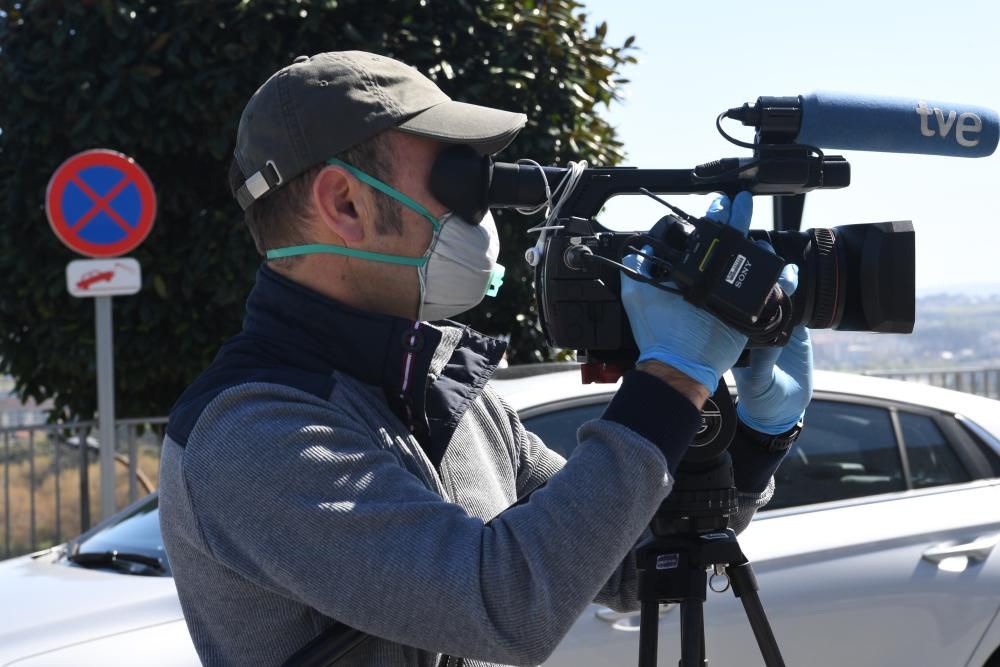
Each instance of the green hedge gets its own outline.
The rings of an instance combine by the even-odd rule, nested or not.
[[[613,99],[622,82],[618,70],[632,59],[631,40],[617,48],[607,45],[605,25],[586,31],[583,6],[573,0],[500,2],[449,0],[391,1],[340,0],[312,1],[39,0],[5,5],[0,21],[0,89],[6,92],[0,111],[0,271],[0,372],[14,375],[20,395],[54,400],[60,416],[92,416],[96,405],[93,303],[67,295],[63,269],[76,256],[56,239],[46,221],[43,204],[46,185],[54,169],[70,155],[94,147],[112,148],[135,158],[153,179],[158,193],[158,221],[147,241],[131,254],[143,265],[144,287],[139,294],[114,300],[117,413],[123,417],[165,413],[185,386],[209,363],[221,343],[240,328],[244,300],[259,261],[226,186],[226,164],[232,151],[239,114],[251,93],[273,72],[300,54],[347,49],[376,51],[414,64],[456,99],[526,112],[530,124],[505,155],[553,163],[580,158],[610,166],[622,159],[621,145],[596,110]],[[539,328],[529,272],[520,257],[530,242],[524,232],[531,221],[515,214],[498,216],[508,277],[501,295],[467,317],[467,321],[490,334],[511,334],[511,359],[524,363],[550,358]]]

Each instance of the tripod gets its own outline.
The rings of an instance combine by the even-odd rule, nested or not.
[[[727,575],[734,593],[741,601],[767,667],[785,667],[757,592],[756,578],[727,521],[738,507],[731,462],[727,449],[735,431],[735,411],[725,383],[720,383],[719,389],[706,405],[703,427],[678,469],[673,490],[651,521],[652,537],[640,546],[637,556],[641,608],[639,642],[639,667],[656,667],[660,602],[672,602],[680,604],[681,656],[680,667],[706,667],[703,603],[707,600],[706,589],[709,583],[707,569],[712,568],[715,576]]]

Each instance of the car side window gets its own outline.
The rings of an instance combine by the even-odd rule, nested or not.
[[[888,409],[837,401],[814,400],[807,409],[804,430],[776,474],[776,490],[768,509],[803,505],[904,490],[906,486],[896,438]]]
[[[536,434],[548,448],[557,452],[567,459],[577,444],[577,430],[584,422],[598,418],[602,415],[606,407],[606,401],[593,404],[554,409],[548,412],[523,419],[522,423],[527,430]]]
[[[901,412],[899,419],[914,488],[923,488],[969,481],[970,476],[932,418],[928,416]]]

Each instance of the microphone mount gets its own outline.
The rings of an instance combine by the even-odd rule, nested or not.
[[[740,107],[732,108],[723,113],[724,117],[740,121],[745,126],[758,128],[758,143],[792,143],[798,135],[802,120],[802,104],[799,95],[794,97],[759,97],[755,104],[745,103]]]

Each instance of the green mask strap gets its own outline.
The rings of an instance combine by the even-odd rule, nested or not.
[[[417,258],[364,251],[331,244],[308,244],[269,250],[265,255],[268,260],[308,254],[322,253],[335,254],[400,265],[415,266],[424,266],[430,257],[426,254]],[[350,165],[336,158],[327,159],[327,164],[340,166],[346,169],[357,178],[371,187],[393,198],[424,217],[430,222],[436,234],[440,230],[441,224],[430,212],[416,201],[381,181]]]
[[[428,260],[427,256],[419,257],[412,257],[392,255],[365,251],[332,244],[309,244],[269,250],[265,256],[269,260],[301,255],[322,253],[335,254],[400,265],[417,266],[423,266]]]
[[[336,158],[327,159],[327,164],[343,167],[360,180],[375,189],[393,198],[428,219],[435,231],[439,230],[441,224],[427,209],[411,198],[386,184],[358,169]]]

